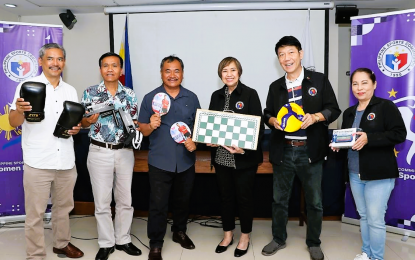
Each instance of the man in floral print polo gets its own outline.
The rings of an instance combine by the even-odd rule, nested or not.
[[[124,145],[124,141],[127,136],[124,130],[121,117],[118,113],[113,116],[104,116],[98,113],[82,120],[82,127],[90,127],[89,135],[91,142],[87,161],[87,165],[91,181],[95,205],[95,215],[97,223],[99,251],[96,256],[95,260],[106,260],[115,249],[124,251],[130,255],[140,255],[141,251],[131,243],[130,229],[134,210],[132,206],[131,190],[134,161],[133,148]],[[137,119],[137,100],[134,91],[123,86],[119,81],[122,72],[123,60],[119,55],[114,53],[104,53],[99,60],[100,72],[104,80],[99,84],[88,88],[84,91],[81,102],[85,107],[104,103],[114,105],[115,110],[122,108],[129,113],[134,121]],[[116,216],[113,224],[111,216],[112,190],[114,192]]]

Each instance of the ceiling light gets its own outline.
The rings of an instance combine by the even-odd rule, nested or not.
[[[6,7],[13,8],[17,7],[17,5],[13,4],[6,3],[4,4]]]

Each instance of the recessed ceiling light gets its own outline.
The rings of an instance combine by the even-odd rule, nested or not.
[[[14,8],[18,6],[14,4],[5,3],[7,4],[3,4],[7,7]]]

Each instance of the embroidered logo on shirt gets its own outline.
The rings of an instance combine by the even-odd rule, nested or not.
[[[315,96],[317,93],[317,89],[313,87],[308,90],[308,94],[311,96]]]
[[[375,113],[369,113],[367,117],[368,120],[374,120],[375,118]]]
[[[242,109],[244,107],[244,103],[242,101],[238,101],[235,106],[236,106],[237,109]]]

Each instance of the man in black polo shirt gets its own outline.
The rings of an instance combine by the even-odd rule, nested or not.
[[[324,255],[320,247],[321,242],[319,238],[321,231],[323,213],[321,184],[323,171],[322,166],[328,150],[328,125],[337,119],[341,112],[338,106],[336,98],[330,83],[325,75],[304,69],[301,64],[303,53],[300,42],[294,36],[284,36],[276,45],[275,50],[282,68],[286,72],[285,76],[273,82],[270,86],[264,112],[264,121],[271,130],[270,145],[270,161],[273,166],[274,178],[272,218],[272,226],[273,240],[263,248],[262,254],[268,256],[275,254],[280,249],[285,248],[287,236],[286,226],[288,219],[288,205],[295,174],[299,177],[304,190],[307,207],[307,232],[306,243],[312,260],[324,260]],[[283,132],[281,127],[277,121],[276,116],[281,107],[288,102],[294,102],[303,107],[305,114],[300,130],[293,133]]]

